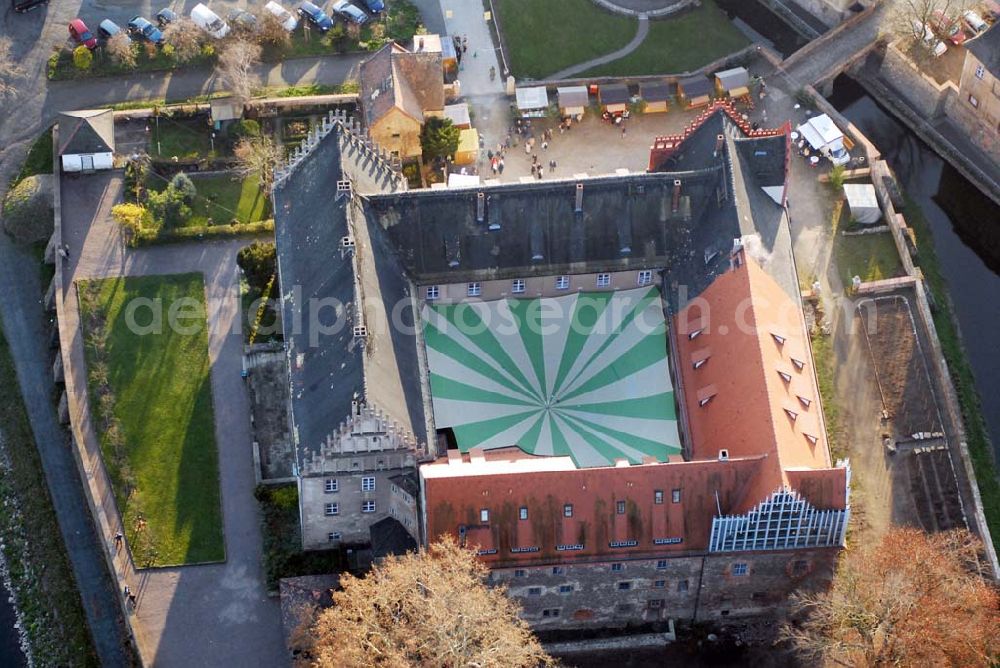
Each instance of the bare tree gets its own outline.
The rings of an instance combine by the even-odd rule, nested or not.
[[[189,19],[182,18],[169,24],[164,31],[164,41],[174,48],[175,58],[180,62],[188,62],[200,54],[205,38],[205,33]]]
[[[17,81],[24,76],[24,72],[19,63],[14,57],[12,53],[12,41],[8,36],[0,37],[0,101],[13,97],[18,93]]]
[[[244,177],[255,175],[259,177],[262,188],[269,192],[273,184],[274,170],[282,166],[285,158],[284,148],[267,135],[246,137],[240,140],[234,148],[234,155],[237,160],[236,172],[239,176]]]
[[[263,45],[281,48],[287,46],[290,42],[291,36],[289,32],[282,24],[281,20],[269,12],[265,12],[260,19],[257,35],[258,42]]]
[[[216,72],[223,85],[239,103],[245,105],[251,98],[255,89],[259,86],[260,82],[259,78],[255,71],[255,67],[260,61],[261,49],[260,45],[241,39],[237,39],[228,43],[220,52]]]
[[[896,0],[888,16],[889,32],[893,35],[906,39],[918,55],[932,56],[934,47],[939,37],[928,40],[927,35],[935,32],[935,26],[952,21],[958,21],[962,12],[970,7],[972,0]]]
[[[880,542],[854,548],[845,553],[832,588],[828,592],[799,595],[793,600],[798,613],[806,615],[802,623],[784,626],[782,635],[821,666],[821,659],[839,665],[857,667],[894,666],[989,666],[1000,650],[1000,596],[979,572],[979,543],[967,530],[929,535],[912,528],[890,529]]]
[[[105,48],[108,53],[118,62],[124,66],[130,68],[135,67],[137,60],[136,50],[132,42],[124,32],[118,32],[107,40]]]
[[[362,580],[347,574],[340,576],[341,590],[334,593],[334,606],[319,613],[311,627],[303,629],[296,639],[302,651],[299,665],[356,667],[445,666],[492,666],[498,668],[526,668],[553,664],[524,621],[518,618],[518,607],[500,587],[492,588],[485,584],[487,570],[471,551],[460,547],[449,537],[422,553],[390,558],[378,565]]]

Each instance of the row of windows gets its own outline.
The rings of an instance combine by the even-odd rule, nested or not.
[[[642,286],[652,285],[653,280],[653,270],[640,270],[637,274],[637,285]],[[524,294],[526,290],[526,279],[513,279],[511,283],[511,293],[516,294]],[[596,287],[602,288],[611,287],[611,273],[599,273],[596,277]],[[568,290],[570,286],[570,277],[566,275],[555,276],[555,290]],[[467,296],[476,297],[482,295],[482,282],[469,282],[467,286]],[[440,286],[434,285],[425,287],[425,297],[428,301],[440,298]]]
[[[617,589],[623,591],[628,591],[638,587],[636,582],[632,581],[622,581],[617,583]],[[676,593],[685,593],[689,591],[689,583],[687,579],[676,581]],[[558,592],[563,595],[567,595],[576,591],[576,586],[571,584],[564,584],[559,586]],[[533,597],[542,595],[545,588],[538,586],[532,586],[527,589],[527,595]],[[655,589],[667,589],[667,580],[661,579],[653,581],[651,587]]]
[[[335,516],[340,514],[339,503],[331,502],[324,505],[325,516]],[[361,507],[361,513],[372,513],[376,512],[376,502],[373,500],[367,500],[362,502]]]
[[[490,522],[490,512],[488,508],[482,508],[480,511],[480,523],[484,524]],[[672,503],[680,503],[682,496],[682,490],[679,488],[671,490],[671,495]],[[564,517],[571,518],[574,516],[574,508],[573,504],[564,504],[563,513]],[[664,492],[661,490],[654,490],[654,504],[663,504],[664,500]],[[617,514],[625,514],[627,505],[625,500],[621,500],[616,502],[616,510]],[[527,506],[521,506],[519,509],[519,520],[528,520],[529,516],[529,510]]]
[[[562,612],[562,608],[545,608],[541,613],[543,618],[557,618],[561,616]],[[659,610],[664,608],[666,603],[665,599],[649,599],[647,602],[647,608],[651,610]],[[633,604],[619,604],[616,608],[616,612],[624,614],[633,612]]]
[[[376,488],[376,477],[362,477],[361,482],[361,491],[366,492],[373,492]],[[325,479],[324,491],[327,493],[335,493],[339,491],[339,481],[334,478]]]

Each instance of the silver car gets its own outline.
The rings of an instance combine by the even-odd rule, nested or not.
[[[364,11],[346,0],[339,0],[332,5],[332,11],[359,25],[366,23],[369,17]]]

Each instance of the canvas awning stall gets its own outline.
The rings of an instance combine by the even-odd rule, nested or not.
[[[649,113],[666,112],[669,107],[669,103],[674,94],[672,87],[667,82],[651,82],[641,84],[640,94],[645,103],[644,113]]]
[[[542,86],[537,87],[521,88],[516,88],[516,102],[518,111],[522,117],[541,117],[546,114],[549,102],[546,88]]]
[[[557,87],[558,102],[562,116],[582,117],[589,103],[588,89],[584,86]]]
[[[627,110],[627,106],[630,98],[627,86],[623,84],[608,84],[600,87],[599,92],[599,101],[604,111],[611,113],[621,113]]]
[[[715,75],[716,85],[721,93],[727,94],[733,98],[738,98],[749,94],[749,74],[745,67],[739,67],[717,72]]]
[[[448,176],[447,188],[475,187],[480,185],[480,179],[479,175],[473,174],[451,173]]]
[[[860,224],[871,225],[879,221],[882,215],[877,198],[875,189],[872,184],[845,184],[843,188],[852,218]]]
[[[707,105],[710,103],[712,90],[712,82],[708,79],[702,76],[694,76],[683,79],[678,82],[678,94],[686,100],[689,107],[694,107]]]
[[[454,163],[461,165],[473,163],[478,159],[479,145],[479,135],[476,129],[473,128],[461,130],[459,136],[459,144],[455,154]]]
[[[459,103],[461,104],[445,105],[443,112],[444,117],[451,120],[453,125],[460,129],[467,129],[471,128],[471,121],[467,103]]]

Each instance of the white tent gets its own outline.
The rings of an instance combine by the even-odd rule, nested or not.
[[[549,103],[546,89],[543,85],[538,87],[522,88],[516,88],[516,101],[518,110],[524,115],[544,115]]]
[[[799,126],[798,129],[804,138],[814,150],[820,150],[839,139],[843,139],[843,134],[828,115],[823,114],[818,116],[811,118],[805,123]]]
[[[852,218],[861,224],[870,225],[881,219],[882,215],[877,198],[875,189],[872,184],[845,184],[843,188]]]
[[[480,185],[480,179],[479,175],[472,174],[450,173],[448,176],[448,188],[473,187]]]

